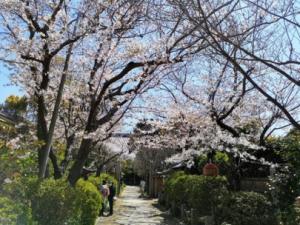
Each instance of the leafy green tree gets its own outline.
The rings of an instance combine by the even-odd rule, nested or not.
[[[24,96],[22,97],[14,95],[9,95],[11,96],[7,97],[4,103],[5,104],[0,105],[0,110],[4,112],[9,116],[15,119],[19,117],[23,117],[26,112],[28,104],[27,102],[27,98]]]
[[[297,129],[292,129],[285,137],[279,138],[269,138],[268,143],[268,147],[272,149],[277,153],[281,159],[280,166],[275,173],[271,178],[270,187],[274,202],[280,212],[280,216],[284,223],[290,225],[294,225],[296,220],[296,214],[294,206],[295,198],[300,195],[300,150],[300,131]]]

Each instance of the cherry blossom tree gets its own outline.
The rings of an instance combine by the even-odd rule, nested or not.
[[[222,132],[226,131],[238,139],[244,132],[244,127],[254,122],[258,129],[253,137],[247,137],[254,143],[264,145],[266,139],[276,130],[293,124],[297,126],[296,121],[299,109],[298,98],[299,89],[293,80],[289,79],[291,75],[296,76],[294,72],[297,68],[297,54],[295,49],[287,46],[295,46],[297,42],[297,23],[296,14],[298,5],[291,1],[287,1],[281,4],[271,1],[260,3],[252,1],[224,1],[199,3],[199,1],[173,1],[169,3],[179,8],[177,17],[195,24],[196,28],[192,34],[200,38],[209,46],[192,59],[199,66],[191,69],[192,64],[188,64],[186,71],[180,71],[171,76],[173,80],[169,86],[164,83],[161,88],[170,93],[171,97],[177,104],[180,100],[179,93],[183,93],[185,97],[192,101],[194,110],[200,110],[198,118],[204,115],[209,116],[212,123],[211,127],[218,125]],[[286,74],[279,74],[278,67],[288,66]],[[294,61],[288,61],[289,52]],[[259,54],[261,58],[255,57],[255,54]],[[217,140],[217,137],[212,137],[211,140]],[[273,33],[279,29],[278,35]],[[170,136],[165,143],[172,139]],[[211,133],[216,133],[212,129]]]
[[[298,72],[299,66],[299,50],[297,47],[299,44],[299,19],[298,14],[299,6],[298,2],[292,1],[285,1],[280,2],[271,0],[265,1],[254,1],[250,0],[240,1],[208,1],[207,4],[203,4],[198,1],[186,0],[188,1],[171,1],[179,10],[178,17],[183,17],[197,26],[197,30],[194,34],[202,37],[209,46],[212,53],[222,57],[241,75],[253,86],[258,93],[279,109],[281,114],[294,126],[299,128],[297,113],[298,104],[299,80]]]
[[[211,160],[214,151],[224,151],[237,163],[236,167],[240,168],[242,160],[262,164],[270,164],[265,159],[255,157],[259,152],[266,151],[263,147],[266,138],[274,132],[274,125],[285,122],[281,112],[273,105],[256,93],[253,85],[249,82],[226,60],[221,57],[209,54],[209,55],[193,57],[193,61],[189,62],[178,70],[171,72],[156,89],[160,91],[159,100],[153,101],[144,108],[148,112],[153,111],[152,119],[146,123],[147,130],[135,133],[134,141],[139,155],[146,155],[143,149],[159,149],[162,153],[166,148],[175,150],[170,158],[165,160],[172,165],[184,163],[191,167],[196,156],[209,154]],[[286,87],[284,83],[272,91],[283,100],[289,99],[283,91]],[[160,112],[154,108],[160,103]],[[288,101],[287,106],[294,103],[294,101]],[[164,107],[163,95],[167,100]],[[155,92],[152,101],[158,93]]]
[[[0,7],[1,19],[1,59],[14,69],[14,81],[23,87],[27,94],[35,103],[37,121],[37,138],[45,143],[39,150],[39,176],[44,178],[49,155],[55,164],[55,153],[52,147],[53,137],[58,136],[63,133],[63,129],[55,129],[58,120],[69,127],[66,140],[73,138],[75,134],[79,144],[79,148],[69,174],[69,180],[72,185],[79,179],[83,167],[93,146],[109,137],[113,130],[133,103],[137,96],[147,91],[151,87],[158,83],[161,77],[168,72],[172,66],[180,63],[206,46],[201,46],[200,39],[192,37],[182,32],[195,29],[194,25],[189,25],[178,19],[166,20],[174,15],[175,9],[159,1],[70,1],[66,0],[48,1],[5,1]],[[65,111],[69,107],[80,112],[72,115],[73,123],[70,119],[67,124],[61,108]],[[80,120],[79,125],[74,119]]]

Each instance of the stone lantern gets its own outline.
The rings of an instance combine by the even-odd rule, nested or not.
[[[295,205],[296,207],[300,207],[300,196],[299,196],[297,197],[296,197],[295,201]]]

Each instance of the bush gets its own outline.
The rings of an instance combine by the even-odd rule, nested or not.
[[[281,224],[288,225],[299,225],[300,223],[300,208],[298,207],[294,207],[293,205],[288,207],[283,211],[279,211],[278,214],[278,218],[280,222],[281,220]]]
[[[12,200],[6,197],[0,197],[0,224],[8,224],[13,225],[17,224],[19,216],[22,212],[20,205],[17,204]]]
[[[6,184],[5,179],[9,178],[11,180],[17,179],[24,176],[29,177],[27,176],[32,176],[37,173],[37,168],[36,164],[37,152],[22,148],[14,149],[7,146],[7,143],[0,139],[0,192],[4,191],[3,190],[3,186]],[[1,134],[1,125],[0,127],[0,136]]]
[[[30,225],[35,224],[35,223],[32,218],[31,206],[31,202],[30,200],[34,192],[35,193],[36,193],[38,185],[37,178],[31,177],[28,177],[24,178],[20,178],[16,179],[11,183],[4,184],[2,192],[4,196],[5,196],[15,203],[15,205],[18,205],[18,216],[17,223],[15,224],[22,225]]]
[[[194,176],[189,176],[186,182],[185,192],[187,193],[188,205],[192,208],[196,209],[196,212],[201,216],[205,216],[210,215],[215,212],[215,207],[219,204],[228,193],[226,186],[227,182],[225,177],[218,176],[216,177],[204,176],[200,176],[192,175]]]
[[[80,225],[94,225],[98,215],[101,208],[101,203],[102,201],[100,193],[98,190],[96,186],[95,186],[90,182],[81,179],[76,183],[76,188],[80,194],[80,202],[81,212]]]
[[[175,187],[176,182],[177,184],[177,178],[184,176],[186,176],[186,175],[183,171],[180,171],[172,173],[168,179],[166,179],[164,186],[164,196],[167,206],[170,206],[170,203],[176,199],[176,191],[178,191]]]
[[[187,175],[181,172],[179,173],[175,173],[168,178],[165,183],[165,189],[167,201],[169,201],[169,207],[172,202],[176,204],[178,209],[181,204],[185,204],[189,208],[193,208],[199,217],[214,215],[216,222],[218,225],[226,223],[233,225],[276,225],[277,223],[274,211],[271,203],[264,195],[252,192],[239,192],[230,194],[226,187],[227,185],[227,181],[225,177],[220,176],[214,177],[194,175]]]
[[[7,196],[15,201],[19,201],[23,203],[28,204],[30,200],[34,193],[36,193],[39,186],[38,178],[34,177],[21,177],[14,180],[10,183],[5,184],[3,187],[3,192],[5,196]]]
[[[80,179],[77,183],[75,188],[70,187],[68,183],[64,180],[58,180],[48,179],[41,182],[36,178],[21,178],[23,179],[15,180],[13,183],[5,185],[4,192],[5,196],[9,197],[13,203],[18,202],[18,210],[12,211],[17,214],[18,219],[16,225],[32,225],[33,223],[31,216],[31,210],[33,219],[37,221],[39,225],[49,224],[50,225],[62,225],[60,224],[69,225],[94,225],[100,210],[101,204],[101,196],[96,186],[95,186],[90,182]],[[7,223],[11,225],[15,223]]]
[[[40,183],[39,184],[36,193],[33,193],[31,201],[32,201],[32,212],[33,218],[37,221],[39,225],[72,225],[81,224],[77,221],[80,221],[80,208],[81,206],[78,200],[78,193],[75,188],[70,187],[68,183],[63,180],[59,180],[47,179]]]
[[[275,215],[273,210],[272,205],[264,195],[258,193],[252,192],[239,192],[232,194],[223,199],[223,202],[218,206],[216,214],[216,219],[219,225],[225,222],[234,225],[275,225],[277,224]]]
[[[165,187],[165,192],[167,196],[166,197],[168,202],[174,202],[177,204],[182,204],[186,203],[185,189],[185,182],[188,177],[188,176],[183,173],[174,173],[171,178],[167,180]]]
[[[166,199],[169,206],[172,202],[178,205],[178,209],[181,204],[185,204],[189,208],[194,208],[200,216],[211,215],[212,211],[215,205],[219,204],[224,195],[228,193],[226,186],[227,182],[225,178],[220,176],[216,177],[211,177],[195,175],[187,175],[181,172],[177,172],[179,173],[175,173],[166,181],[165,186]]]
[[[277,158],[278,158],[285,163],[277,167],[275,173],[270,178],[270,186],[273,203],[276,209],[280,211],[280,217],[282,220],[283,224],[290,224],[289,220],[290,221],[294,219],[292,215],[295,215],[294,208],[294,202],[296,197],[300,195],[300,150],[299,152],[300,144],[300,133],[298,129],[291,129],[288,134],[284,137],[278,138],[269,138],[267,142],[267,148],[275,152]]]
[[[295,212],[294,210],[295,213],[295,217],[294,215],[295,220],[295,224],[300,224],[300,207],[295,207]]]
[[[30,207],[19,202],[14,201],[14,200],[7,197],[0,197],[0,224],[19,225],[32,225],[37,224],[32,220],[31,215],[31,211]]]

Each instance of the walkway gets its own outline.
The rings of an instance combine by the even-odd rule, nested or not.
[[[179,225],[180,223],[174,219],[169,217],[167,213],[160,210],[157,206],[157,200],[146,200],[139,197],[139,188],[134,186],[127,186],[123,192],[121,197],[117,201],[114,215],[110,217],[100,217],[95,225],[157,225]]]

